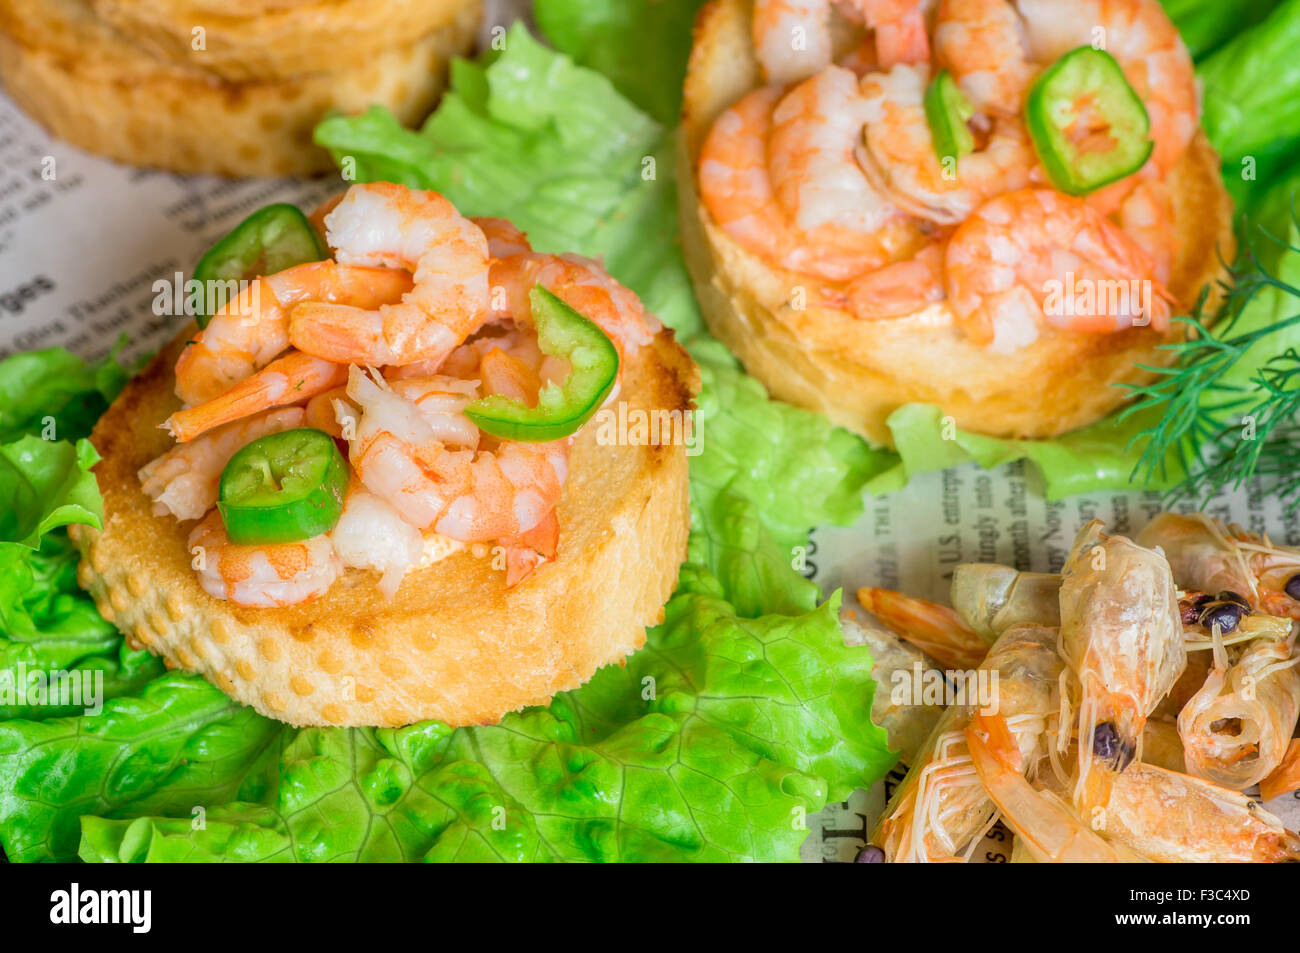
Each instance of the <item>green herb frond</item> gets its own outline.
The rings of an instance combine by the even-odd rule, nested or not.
[[[1226,487],[1238,488],[1254,478],[1265,478],[1275,492],[1293,496],[1300,488],[1300,422],[1300,354],[1293,346],[1267,359],[1252,372],[1247,386],[1237,383],[1256,344],[1300,323],[1300,289],[1266,267],[1253,243],[1247,242],[1235,266],[1228,269],[1232,280],[1220,284],[1219,304],[1209,308],[1209,289],[1204,289],[1189,314],[1173,319],[1188,326],[1186,338],[1160,347],[1175,354],[1169,366],[1138,365],[1154,377],[1149,384],[1126,385],[1134,399],[1120,419],[1138,414],[1159,416],[1152,425],[1138,432],[1129,443],[1142,442],[1142,450],[1132,476],[1166,479],[1171,460],[1179,462],[1186,477],[1169,493],[1173,497],[1194,496],[1205,500]],[[1246,331],[1238,330],[1241,318],[1260,293],[1274,293],[1292,314]],[[1286,252],[1300,254],[1300,248],[1259,228],[1256,233]],[[1290,506],[1300,505],[1300,496]]]

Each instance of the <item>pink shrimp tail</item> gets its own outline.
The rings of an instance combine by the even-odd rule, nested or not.
[[[541,565],[555,558],[558,550],[559,526],[556,510],[552,509],[535,527],[522,533],[501,539],[506,551],[507,588],[511,588],[520,583]]]

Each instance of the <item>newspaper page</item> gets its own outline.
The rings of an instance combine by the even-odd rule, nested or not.
[[[0,356],[59,345],[88,360],[99,359],[124,337],[123,360],[133,360],[165,344],[183,318],[158,305],[157,282],[169,282],[177,291],[201,253],[253,210],[271,202],[290,201],[309,209],[342,187],[338,180],[253,179],[233,180],[134,169],[97,158],[54,140],[0,93]],[[1016,463],[990,473],[971,465],[917,477],[901,492],[867,500],[865,515],[852,527],[815,530],[809,564],[826,594],[840,588],[849,607],[859,586],[881,586],[944,601],[953,566],[965,561],[999,562],[1037,572],[1060,569],[1077,528],[1098,517],[1117,533],[1133,533],[1162,508],[1157,493],[1099,493],[1048,503],[1034,472]],[[906,766],[900,765],[888,778],[811,818],[801,858],[811,862],[852,860]],[[1277,502],[1243,492],[1216,500],[1210,512],[1291,545],[1300,544],[1300,518],[1285,515]],[[975,860],[1004,861],[1010,858],[1010,835],[996,826],[973,856]],[[1294,827],[1300,826],[1300,804],[1289,795],[1267,806]],[[510,19],[499,11],[495,23]]]

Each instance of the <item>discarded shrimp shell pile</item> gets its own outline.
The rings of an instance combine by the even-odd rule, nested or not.
[[[886,590],[862,589],[858,598],[890,631],[860,628],[877,661],[874,715],[911,768],[871,834],[872,854],[894,862],[965,861],[999,816],[1016,834],[1014,859],[1042,861],[1279,861],[1300,859],[1300,839],[1244,792],[1257,786],[1264,800],[1300,788],[1300,741],[1293,740],[1300,706],[1300,658],[1296,651],[1296,619],[1300,619],[1300,553],[1203,516],[1165,513],[1132,539],[1106,534],[1097,520],[1081,529],[1060,575],[1024,573],[992,564],[960,565],[953,576],[952,609]],[[945,709],[902,694],[915,662],[956,675],[974,669],[986,697],[962,697]]]

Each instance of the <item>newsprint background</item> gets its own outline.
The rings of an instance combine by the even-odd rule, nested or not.
[[[60,345],[90,360],[103,356],[121,334],[130,340],[123,356],[131,360],[160,346],[174,334],[176,318],[153,312],[154,281],[184,279],[203,250],[254,209],[275,201],[292,201],[309,208],[342,187],[338,180],[226,180],[138,170],[94,158],[49,138],[0,93],[0,355]],[[1040,571],[1059,569],[1075,531],[1091,518],[1102,518],[1115,533],[1134,533],[1160,509],[1158,496],[1149,493],[1093,494],[1055,503],[1045,501],[1036,475],[1017,464],[990,473],[968,466],[915,479],[903,492],[868,500],[865,515],[854,527],[816,530],[808,569],[826,593],[842,587],[846,606],[854,606],[857,587],[871,584],[944,600],[953,565],[964,561],[994,561]],[[802,853],[806,862],[851,860],[904,768],[900,766],[887,780],[812,818]],[[1278,503],[1242,492],[1216,501],[1211,512],[1290,545],[1300,545],[1300,521],[1285,517]],[[1010,835],[996,827],[973,859],[996,862],[1010,859]],[[1300,825],[1300,802],[1289,795],[1268,805],[1294,829]]]

